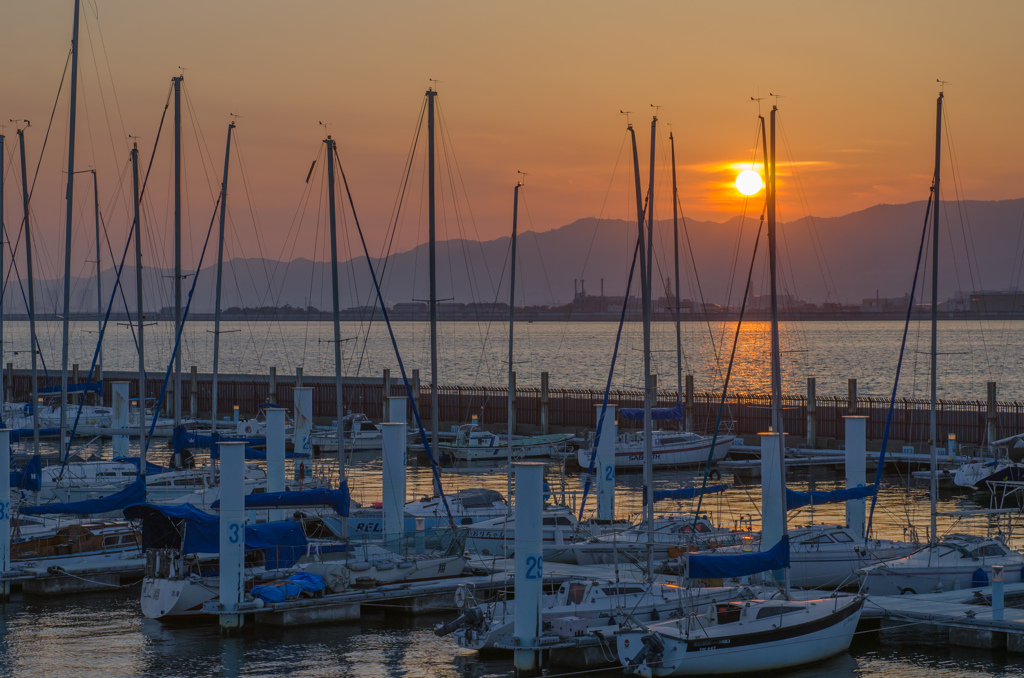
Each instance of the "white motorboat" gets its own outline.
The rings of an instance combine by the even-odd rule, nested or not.
[[[652,432],[651,447],[653,465],[657,467],[706,464],[712,445],[712,437],[691,432],[675,430],[657,430]],[[644,464],[644,435],[642,431],[619,433],[615,446],[615,468],[642,468]],[[711,457],[713,462],[721,461],[728,453],[736,437],[732,434],[720,434],[714,442],[714,451]],[[589,468],[592,448],[578,450],[578,463],[583,468]]]
[[[959,534],[947,536],[936,544],[927,546],[905,557],[862,568],[865,590],[872,595],[895,595],[915,593],[927,593],[987,586],[991,580],[993,566],[998,565],[1004,568],[1004,582],[1011,583],[1021,582],[1021,571],[1024,566],[1024,554],[1012,550],[998,539]]]
[[[445,496],[456,525],[463,526],[508,515],[509,507],[501,493],[494,490],[482,488],[467,488]],[[405,507],[405,532],[410,534],[420,530],[430,531],[449,527],[448,517],[443,500],[439,496],[429,497],[425,496],[419,500],[407,503]],[[362,508],[353,510],[348,519],[349,534],[372,535],[380,535],[383,531],[383,515],[380,508]],[[336,516],[326,516],[325,521],[340,530],[340,523]]]
[[[545,560],[561,562],[577,562],[572,555],[572,543],[586,536],[581,536],[579,521],[566,507],[545,505],[542,517],[542,542]],[[476,522],[466,528],[467,539],[466,544],[468,549],[484,556],[511,557],[515,550],[515,513],[488,520]]]
[[[716,548],[750,542],[756,535],[748,531],[735,531],[715,527],[705,516],[695,519],[691,516],[660,516],[654,519],[651,532],[643,525],[577,542],[571,546],[576,562],[581,565],[586,565],[642,562],[646,558],[648,542],[653,543],[653,559],[662,561],[673,558],[690,551]]]
[[[366,451],[381,450],[383,446],[383,431],[363,413],[350,413],[343,418],[345,451]],[[314,429],[311,435],[311,444],[315,453],[337,452],[338,448],[336,427]]]
[[[864,596],[842,596],[823,599],[801,601],[781,599],[710,602],[703,613],[620,632],[616,636],[619,659],[627,673],[648,678],[716,674],[756,673],[793,667],[822,660],[844,651],[849,647],[860,617],[864,600]]]
[[[731,597],[737,594],[738,588],[715,588],[683,590],[679,586],[657,583],[582,579],[563,582],[555,594],[544,596],[541,607],[542,623],[558,635],[576,637],[625,622],[629,618],[647,623],[682,616],[684,609],[695,604],[707,604],[712,598]],[[470,650],[491,651],[502,649],[498,645],[512,644],[516,600],[501,599],[496,602],[478,605],[465,609],[462,615],[451,623],[437,625],[435,635],[442,636],[452,633],[457,645]],[[468,594],[466,590],[456,594],[456,600],[465,600]]]
[[[453,443],[439,443],[438,447],[442,455],[446,455],[452,459],[459,461],[503,460],[508,458],[509,443],[508,436],[488,432],[475,423],[460,425]],[[569,441],[573,438],[573,434],[550,434],[533,436],[513,436],[511,442],[511,455],[513,459],[555,456],[565,449]]]

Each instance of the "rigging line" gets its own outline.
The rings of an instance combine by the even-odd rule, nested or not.
[[[735,332],[729,364],[723,384],[722,393],[707,459],[705,463],[701,489],[694,515],[694,531],[700,515],[700,510],[703,503],[703,494],[708,484],[714,452],[720,430],[727,401],[728,389],[742,325],[748,299],[757,251],[765,220],[762,217],[755,240],[742,302]]]
[[[169,381],[174,371],[175,360],[180,347],[181,338],[185,327],[188,314],[198,280],[198,276],[193,276],[192,282],[182,316],[182,321],[177,329],[172,353],[171,353],[158,399],[154,408],[154,414],[146,440],[145,450],[148,451],[158,419],[155,414],[161,410]],[[202,265],[217,216],[217,211],[220,201],[219,196],[215,202],[213,211],[203,247],[199,259],[199,266]],[[144,421],[144,408],[141,415]],[[141,406],[141,393],[140,395],[140,408]]]
[[[802,178],[798,171],[785,127],[779,116],[779,126],[781,134],[789,159],[789,167],[793,177],[801,204],[807,216],[812,245],[821,276],[826,284],[826,295],[834,294],[838,303],[839,300],[838,289],[824,253],[824,248],[821,243],[820,234],[815,220],[811,213],[805,190],[803,186]]]
[[[699,276],[697,273],[698,270],[690,237],[687,220],[682,212],[682,205],[676,196],[679,203],[680,217],[683,228],[683,232],[686,242],[686,246],[691,262],[691,270],[693,271],[697,286],[697,290],[701,305],[701,311],[704,317],[714,358],[715,369],[719,372],[719,377],[721,377],[721,357],[718,346],[715,340],[715,336]]]
[[[973,286],[976,282],[978,290],[984,290],[984,284],[981,278],[982,269],[978,263],[976,250],[973,246],[973,235],[969,216],[962,192],[963,186],[956,153],[952,137],[950,120],[947,112],[944,118],[947,146],[952,172],[954,192],[968,268],[969,281]],[[994,380],[996,376],[994,372],[994,362],[989,353],[985,332],[978,332],[979,337],[990,380]],[[980,317],[976,320],[979,328],[983,328],[983,322]],[[959,285],[959,271],[955,267]]]
[[[641,235],[638,234],[634,249],[632,261],[627,281],[626,289],[610,365],[608,377],[604,391],[601,414],[598,419],[598,423],[588,467],[588,474],[585,482],[583,496],[581,500],[578,520],[581,520],[594,473],[598,447],[603,431],[602,431],[614,374],[614,369],[616,362],[626,315],[629,304],[629,294],[638,259],[641,253]]]
[[[884,458],[894,411],[901,367],[913,310],[917,285],[929,229],[929,215],[933,200],[935,197],[933,184],[926,208],[921,242],[908,306],[895,379],[887,415],[882,444],[875,479],[876,491],[872,498],[865,535],[866,540],[870,534],[873,517],[877,500],[877,488],[881,480],[881,475],[884,468]],[[932,535],[933,541],[936,535]],[[935,209],[938,205],[936,200]],[[932,440],[933,445],[937,444]]]
[[[117,92],[110,64],[109,55],[106,49],[101,24],[98,19],[98,11],[96,17],[96,29],[99,36],[100,46],[107,69],[108,78],[114,98],[115,106],[122,131],[126,129]],[[104,105],[105,116],[108,120],[108,133],[110,137],[112,149],[114,144],[114,138],[112,133],[109,129],[109,117],[106,113],[106,106],[105,99],[103,99]],[[98,79],[99,70],[95,63],[95,53],[93,57]],[[128,151],[128,145],[126,141],[124,151]],[[90,45],[92,45],[91,34],[90,32]],[[88,32],[88,20],[86,26]]]
[[[39,157],[34,173],[32,182],[29,191],[29,202],[32,197],[41,166],[42,160],[53,123],[60,95],[67,73],[74,47],[69,50],[62,76],[46,130]]]
[[[373,268],[369,253],[357,215],[345,173],[336,157],[337,165],[339,170],[362,247],[378,298],[391,340],[413,414],[430,463],[435,486],[445,508],[449,524],[454,534],[456,528],[447,497],[444,493],[441,482],[439,468],[430,446],[430,440],[425,431],[420,415],[416,400],[413,396],[412,390],[391,324],[377,278]]]

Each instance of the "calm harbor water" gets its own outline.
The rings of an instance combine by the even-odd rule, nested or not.
[[[819,395],[846,395],[848,378],[857,378],[859,395],[890,395],[903,331],[902,321],[803,321],[781,323],[781,335],[784,393],[804,394],[807,377],[815,376]],[[939,323],[939,396],[951,398],[985,399],[987,381],[998,381],[1000,400],[1024,400],[1024,320],[961,321]],[[605,388],[618,324],[601,322],[564,323],[517,323],[514,361],[520,387],[539,386],[541,372],[549,371],[552,388]],[[296,366],[313,375],[334,375],[333,329],[330,322],[223,322],[220,367],[223,374],[266,374],[275,365],[280,375],[294,374]],[[506,385],[508,326],[503,323],[446,322],[439,324],[439,384]],[[720,388],[737,324],[689,322],[682,325],[683,373],[694,373],[697,390]],[[373,323],[343,323],[343,373],[347,376],[379,377],[386,367],[397,377],[397,362],[384,324],[379,319]],[[730,388],[735,393],[768,393],[769,324],[749,321],[740,334]],[[899,396],[928,397],[929,325],[915,321],[910,327]],[[635,389],[642,383],[642,332],[638,322],[624,327],[613,387]],[[406,369],[419,368],[425,381],[429,374],[429,324],[407,321],[393,325]],[[662,388],[672,390],[676,386],[675,325],[659,321],[652,330],[653,367]],[[104,342],[105,369],[135,371],[138,359],[131,330],[125,324],[109,323]],[[212,371],[213,323],[193,322],[183,331],[183,367],[196,365],[202,373]],[[146,326],[147,370],[165,371],[173,345],[173,323],[162,321]],[[23,369],[30,366],[28,322],[7,322],[4,326],[4,361]],[[98,333],[95,322],[74,322],[69,356],[86,371],[93,358]],[[43,363],[59,374],[61,351],[61,323],[50,321],[37,323]]]
[[[358,623],[285,630],[249,626],[239,638],[221,639],[216,625],[168,625],[141,617],[137,585],[109,594],[89,594],[53,601],[16,595],[12,603],[0,608],[0,676],[17,678],[155,676],[191,678],[244,676],[481,678],[513,676],[511,659],[484,659],[456,647],[450,638],[436,638],[431,631],[436,623],[450,619],[450,614],[411,618],[384,614],[365,617]],[[810,677],[1024,676],[1024,657],[941,646],[885,645],[869,634],[859,638],[849,653],[787,675]],[[927,490],[892,477],[881,493],[875,523],[881,535],[903,539],[909,525],[927,525]],[[748,517],[757,530],[761,488],[737,484],[724,494],[708,497],[703,507],[717,523],[731,525]],[[380,458],[376,453],[355,453],[348,471],[355,498],[363,504],[380,500]],[[446,492],[465,487],[487,487],[505,492],[507,479],[505,469],[471,465],[443,475]],[[618,478],[617,511],[622,518],[636,514],[641,508],[641,475],[623,472]],[[582,489],[583,476],[576,469],[563,474],[561,464],[552,461],[544,474],[556,501]],[[791,513],[791,524],[843,521],[843,506],[836,505]],[[658,472],[655,486],[663,488],[699,485],[701,475],[692,469]],[[1006,531],[1006,524],[983,517],[964,524],[941,518],[940,531]],[[429,466],[411,459],[408,482],[410,498],[431,491]],[[967,495],[942,494],[940,511],[977,507]],[[693,512],[694,501],[659,503],[658,512]],[[836,482],[824,479],[814,484],[817,489],[832,489]],[[585,674],[603,677],[622,675],[618,670]],[[809,489],[807,480],[790,484],[797,489]],[[323,460],[322,470],[331,471],[335,464]],[[1019,548],[1023,541],[1015,536],[1011,541]],[[551,667],[548,675],[558,675],[558,667]]]
[[[381,615],[350,624],[288,630],[249,627],[239,638],[221,639],[215,626],[166,625],[141,617],[136,586],[111,594],[91,594],[54,601],[16,597],[0,610],[0,677],[211,676],[434,676],[476,678],[513,675],[511,660],[483,660],[432,634],[433,625],[449,616],[404,618]],[[802,393],[807,376],[817,377],[819,394],[846,394],[846,378],[858,377],[861,395],[889,393],[903,326],[897,322],[798,322],[782,327],[786,392]],[[983,399],[986,381],[998,381],[1001,399],[1024,399],[1024,321],[959,322],[940,325],[940,396]],[[858,638],[849,653],[787,675],[810,676],[1024,676],[1024,657],[956,648],[881,644],[872,635]],[[552,386],[603,388],[617,327],[609,323],[524,323],[517,328],[516,367],[521,385],[539,383],[539,372],[550,371]],[[265,374],[273,364],[283,375],[302,365],[307,374],[333,373],[332,329],[329,323],[228,323],[221,351],[224,372]],[[499,384],[505,382],[507,327],[445,322],[442,328],[442,383]],[[893,476],[881,491],[874,522],[880,536],[905,538],[928,524],[927,489]],[[383,326],[345,323],[345,374],[372,376],[397,365]],[[734,323],[684,325],[685,371],[695,373],[698,388],[716,387],[715,354],[732,335]],[[768,337],[765,323],[751,323],[738,346],[733,389],[766,393]],[[715,522],[729,526],[746,519],[757,529],[761,488],[740,485],[705,500],[703,508]],[[927,390],[927,327],[914,326],[911,331],[900,395],[925,397]],[[348,471],[354,498],[364,504],[381,500],[380,456],[357,452]],[[429,340],[425,323],[401,323],[395,327],[406,365],[427,372]],[[506,470],[467,466],[444,473],[445,490],[482,486],[506,492]],[[638,326],[629,325],[624,333],[615,387],[637,388],[642,358]],[[134,370],[134,345],[126,326],[111,326],[105,348],[106,369]],[[213,324],[193,323],[186,332],[184,362],[209,371]],[[655,329],[655,364],[666,389],[674,377],[674,338],[672,325],[660,322]],[[545,475],[555,497],[578,502],[583,480],[578,470],[551,463]],[[147,327],[148,364],[154,371],[165,368],[171,345],[169,322]],[[640,474],[623,473],[618,482],[617,512],[622,518],[638,514],[641,504]],[[27,323],[6,323],[4,361],[28,367]],[[93,323],[75,323],[71,361],[87,365],[97,337]],[[1007,532],[1006,521],[983,517],[966,524],[944,516],[939,531]],[[41,323],[42,355],[52,370],[60,355],[59,324]],[[842,505],[792,513],[791,524],[842,521]],[[431,493],[430,473],[424,462],[410,461],[409,497]],[[657,488],[693,486],[701,481],[695,471],[658,472]],[[977,507],[967,496],[942,495],[941,511]],[[663,502],[658,512],[693,512],[694,502]],[[815,489],[833,489],[833,481],[820,480]],[[1015,531],[1010,540],[1019,549],[1024,543]],[[809,489],[807,480],[792,484],[797,489]],[[587,675],[618,676],[618,670]],[[329,472],[334,461],[318,462]]]

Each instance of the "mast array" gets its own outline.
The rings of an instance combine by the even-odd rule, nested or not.
[[[218,249],[216,273],[214,337],[213,359],[211,420],[213,437],[213,444],[217,443],[216,439],[218,419],[218,393],[219,359],[223,261],[226,213],[226,206],[231,138],[235,123],[231,122],[228,128],[220,203]]]

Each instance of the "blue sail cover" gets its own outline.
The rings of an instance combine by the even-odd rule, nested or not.
[[[779,543],[767,552],[753,553],[689,556],[689,578],[699,579],[727,578],[744,576],[766,571],[778,570],[790,566],[790,555],[788,537],[784,535]]]
[[[684,409],[681,402],[672,408],[652,408],[652,420],[663,420],[682,421],[684,418]],[[644,408],[619,408],[618,415],[626,419],[637,420],[642,420],[644,416]]]
[[[131,505],[145,502],[146,487],[144,478],[139,478],[122,490],[112,495],[106,497],[75,502],[24,507],[20,508],[20,513],[32,515],[60,514],[89,515],[99,514],[122,510]]]
[[[219,517],[208,514],[189,505],[164,506],[140,503],[125,509],[125,518],[142,521],[143,548],[167,548],[178,549],[186,553],[219,553],[220,526]],[[266,567],[271,569],[291,566],[305,553],[308,542],[300,524],[294,521],[280,521],[245,526],[245,547],[247,551],[264,550]]]
[[[345,517],[349,516],[350,502],[347,480],[340,490],[315,489],[311,490],[284,492],[250,494],[245,496],[245,505],[246,509],[264,508],[328,506],[334,509],[340,516]],[[212,504],[211,508],[219,508],[219,499]]]
[[[42,469],[41,458],[40,454],[35,454],[29,460],[23,468],[19,470],[11,471],[9,477],[11,489],[17,489],[33,491],[37,492],[41,490],[41,473]]]
[[[179,450],[183,448],[211,448],[211,458],[219,458],[219,449],[215,443],[230,442],[238,442],[264,444],[265,436],[237,436],[218,433],[215,441],[214,436],[187,430],[182,426],[177,429],[173,435],[174,449]],[[266,452],[247,446],[245,448],[245,460],[267,460]],[[286,458],[294,458],[294,452],[286,452]]]
[[[146,465],[146,475],[155,475],[171,471],[173,469],[155,464],[147,460]],[[124,463],[130,463],[135,465],[137,469],[141,467],[141,459],[138,457],[128,457],[118,456],[113,459],[113,461]]]
[[[841,502],[853,499],[859,499],[869,497],[875,494],[877,486],[874,484],[853,488],[830,491],[798,492],[787,488],[786,492],[787,510],[794,510],[809,505],[817,505]]]
[[[718,493],[726,490],[731,486],[727,484],[720,484],[702,488],[683,488],[672,490],[655,490],[654,497],[655,502],[668,499],[676,499],[680,500],[691,499],[702,494]]]
[[[67,384],[67,393],[96,393],[103,396],[103,386],[102,381],[99,382],[89,382],[74,384]],[[39,394],[58,394],[62,392],[62,387],[59,385],[43,387],[38,389]]]

